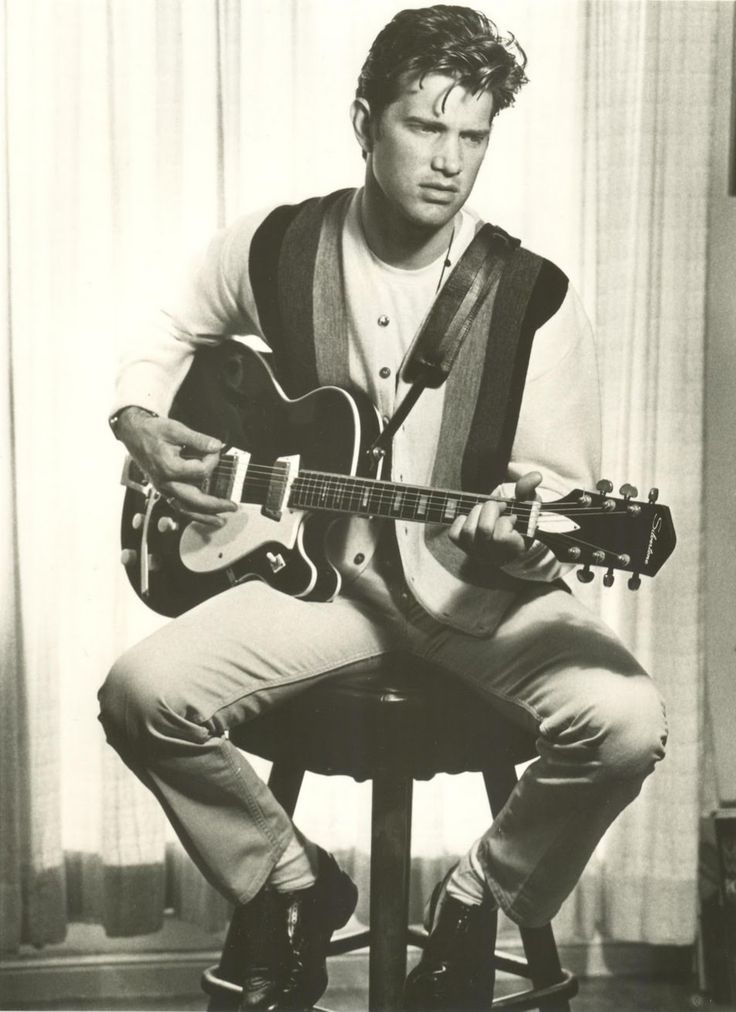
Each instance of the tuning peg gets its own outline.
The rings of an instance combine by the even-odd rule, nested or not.
[[[638,492],[637,488],[627,482],[620,487],[620,494],[626,499],[637,496]]]
[[[605,587],[609,587],[613,586],[614,582],[614,573],[613,568],[609,568],[603,577],[603,583]]]
[[[609,493],[613,490],[613,486],[612,482],[607,479],[602,479],[596,483],[596,487],[598,491],[605,495]]]
[[[630,590],[635,591],[639,589],[641,584],[640,577],[638,573],[634,573],[628,581],[627,585]]]
[[[659,488],[654,487],[649,490],[648,496],[648,500],[650,503],[654,503],[657,501],[659,494]]]
[[[587,563],[584,568],[578,569],[576,574],[578,580],[582,583],[590,583],[594,578],[594,573],[590,569]]]

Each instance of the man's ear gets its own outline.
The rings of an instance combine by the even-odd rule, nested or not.
[[[374,132],[370,107],[367,101],[362,98],[356,98],[351,105],[351,118],[355,135],[365,156],[371,152],[373,146]]]

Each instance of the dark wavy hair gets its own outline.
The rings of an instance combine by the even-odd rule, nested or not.
[[[525,82],[526,55],[512,34],[501,35],[493,22],[482,13],[469,8],[441,4],[426,8],[402,10],[384,27],[373,42],[359,76],[355,97],[365,99],[376,117],[397,97],[403,80],[435,73],[449,76],[473,94],[489,92],[493,99],[492,118],[501,110],[513,104],[516,94]]]

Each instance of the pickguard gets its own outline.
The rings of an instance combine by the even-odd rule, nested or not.
[[[183,532],[180,544],[180,560],[189,571],[196,573],[214,572],[228,567],[268,543],[276,543],[287,549],[292,549],[297,545],[298,532],[304,516],[303,510],[285,511],[279,521],[264,516],[259,505],[241,504],[237,513],[227,514],[225,526],[215,529],[193,521]]]

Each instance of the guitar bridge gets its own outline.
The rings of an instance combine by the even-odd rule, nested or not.
[[[300,459],[299,454],[278,458],[273,466],[269,480],[264,504],[260,512],[268,518],[275,521],[280,521],[284,510],[287,505],[291,487],[298,473]]]

